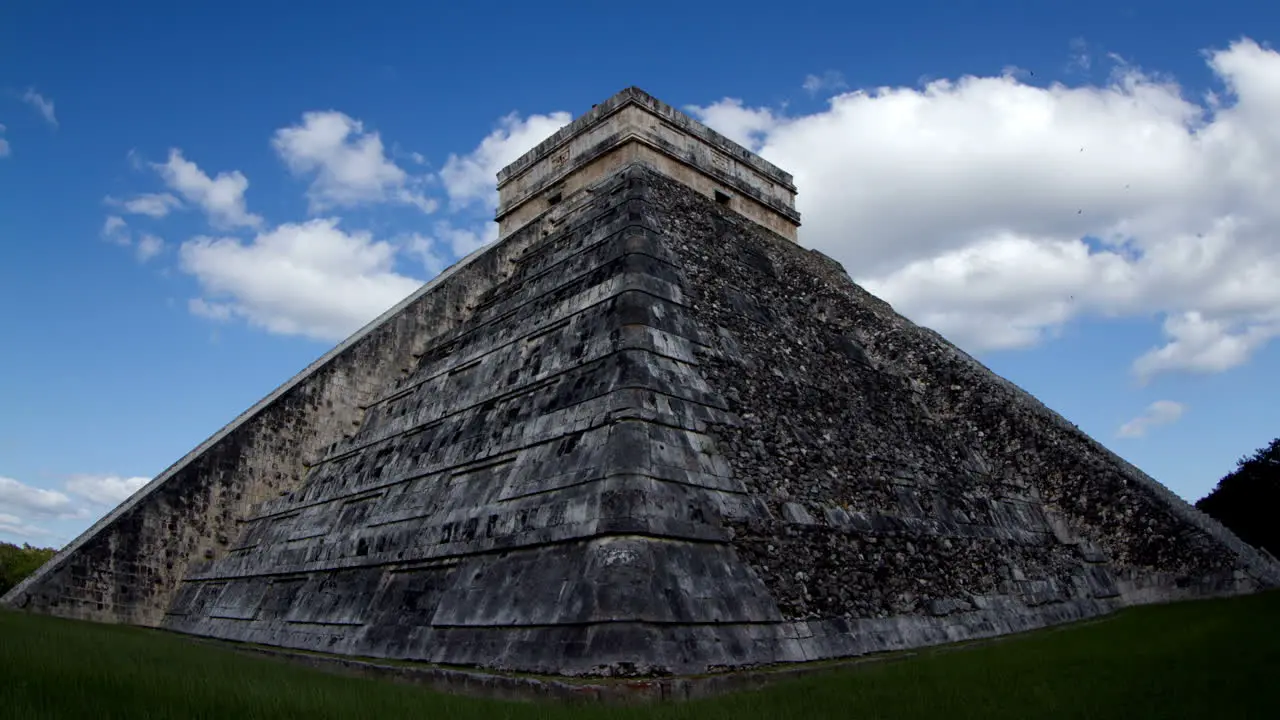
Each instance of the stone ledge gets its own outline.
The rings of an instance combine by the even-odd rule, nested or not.
[[[641,705],[664,702],[681,702],[761,689],[777,683],[849,669],[863,664],[907,660],[925,653],[940,653],[986,646],[1038,632],[1053,632],[1111,620],[1113,613],[991,637],[980,637],[915,649],[886,651],[862,656],[765,666],[753,669],[704,675],[607,679],[596,678],[580,679],[506,673],[408,662],[394,664],[366,658],[360,659],[307,651],[297,651],[231,641],[196,637],[194,641],[245,653],[280,659],[327,672],[423,686],[433,691],[485,699],[529,702],[598,703],[609,705]]]
[[[650,112],[694,134],[707,143],[751,165],[753,169],[794,190],[794,180],[793,176],[705,125],[687,116],[636,87],[628,87],[595,106],[588,112],[573,121],[498,172],[498,184],[504,183],[526,170],[538,160],[550,154],[569,139],[614,113],[632,104],[645,108]]]

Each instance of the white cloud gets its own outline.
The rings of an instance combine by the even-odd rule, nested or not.
[[[498,234],[498,226],[496,222],[489,221],[477,227],[465,228],[456,227],[446,222],[436,224],[433,242],[435,246],[445,251],[454,258],[462,258],[483,247],[497,240]]]
[[[443,253],[435,238],[418,233],[412,233],[399,239],[402,249],[419,260],[430,277],[437,275],[449,265],[448,256]]]
[[[1144,382],[1160,372],[1178,369],[1192,372],[1215,373],[1242,365],[1247,361],[1252,352],[1280,333],[1280,313],[1269,322],[1238,323],[1207,319],[1199,312],[1191,311],[1168,317],[1164,323],[1164,332],[1171,339],[1164,346],[1152,349],[1135,360],[1132,371]]]
[[[188,308],[191,313],[201,317],[218,322],[224,322],[230,320],[232,316],[232,307],[226,304],[206,301],[202,298],[191,298],[188,303]]]
[[[153,165],[169,187],[206,212],[212,224],[218,228],[255,227],[261,224],[261,218],[246,211],[245,194],[249,184],[247,179],[240,171],[222,172],[212,179],[194,163],[184,158],[180,149],[171,149],[166,163]]]
[[[148,234],[143,234],[139,239],[136,246],[136,253],[137,259],[141,262],[146,262],[160,253],[164,247],[164,243],[162,239],[154,235]]]
[[[19,517],[11,514],[0,512],[0,535],[14,536],[30,540],[52,537],[54,533],[35,525],[28,524]]]
[[[836,71],[828,71],[820,75],[807,75],[802,85],[803,89],[811,95],[815,95],[820,92],[841,90],[848,87],[842,74]]]
[[[59,124],[56,118],[54,104],[52,100],[44,97],[32,88],[29,88],[22,97],[22,100],[36,109],[46,122],[56,128]]]
[[[1125,423],[1119,428],[1118,435],[1123,438],[1136,438],[1145,436],[1150,429],[1158,426],[1170,424],[1180,419],[1185,412],[1185,406],[1178,402],[1167,400],[1161,400],[1152,403],[1141,415]]]
[[[412,205],[427,213],[435,211],[436,203],[414,188],[422,181],[412,178],[386,156],[379,132],[365,132],[361,122],[337,111],[304,113],[301,124],[277,130],[272,141],[273,147],[295,175],[315,175],[308,192],[312,213],[331,208],[392,201]]]
[[[340,340],[420,287],[423,281],[394,273],[395,246],[385,241],[376,241],[366,232],[347,233],[339,228],[337,218],[285,224],[257,236],[247,243],[235,238],[195,238],[180,247],[181,267],[197,278],[206,296],[189,306],[194,313],[218,319],[236,316],[274,333],[305,336],[323,340]]]
[[[1092,62],[1091,49],[1089,43],[1082,38],[1073,38],[1069,44],[1069,59],[1066,68],[1068,72],[1082,72],[1086,73],[1092,68]]]
[[[0,511],[20,515],[33,514],[50,517],[68,517],[76,514],[70,497],[61,492],[29,486],[10,478],[0,476]]]
[[[1131,270],[1120,256],[1111,253],[1092,257],[1084,243],[1064,241],[1050,237],[1025,237],[1006,232],[993,235],[964,248],[918,260],[911,260],[886,276],[862,281],[867,291],[910,309],[915,320],[930,327],[947,328],[948,334],[971,341],[977,338],[984,349],[1004,349],[1030,347],[1044,339],[1046,332],[1063,324],[1080,310],[1074,294],[1078,288],[1093,283],[1106,283],[1115,290],[1108,299],[1116,303],[1124,302],[1133,285],[1129,285]],[[1034,301],[1011,304],[1010,296]]]
[[[104,222],[103,233],[105,235],[111,235],[127,227],[127,223],[120,216],[108,216]]]
[[[83,501],[102,506],[115,506],[147,482],[149,478],[106,475],[73,475],[63,484],[66,492],[30,486],[8,477],[0,477],[0,534],[32,539],[41,538],[55,538],[60,534],[39,526],[40,520],[84,520],[100,512],[85,506]]]
[[[687,105],[686,109],[718,132],[732,140],[752,150],[759,150],[771,132],[782,126],[784,120],[770,109],[746,108],[741,100],[733,98],[727,98],[719,102],[705,107]]]
[[[128,246],[131,242],[126,221],[121,217],[112,215],[107,217],[104,222],[101,232],[103,238],[117,245]]]
[[[181,207],[181,201],[173,195],[168,193],[147,193],[123,202],[108,197],[109,204],[120,206],[129,214],[144,215],[154,218],[163,218],[173,210]]]
[[[10,145],[4,138],[0,138],[0,157],[4,157],[10,155]],[[5,133],[6,127],[2,124],[0,124],[0,133]]]
[[[238,318],[274,333],[300,335],[328,341],[345,337],[420,287],[422,280],[395,272],[397,253],[419,259],[427,273],[435,275],[451,263],[497,239],[497,225],[493,222],[458,225],[452,222],[436,222],[430,232],[414,232],[379,242],[368,232],[345,232],[335,217],[278,226],[246,242],[236,238],[197,237],[180,245],[180,267],[199,281],[203,294],[187,301],[190,313],[219,323]],[[387,159],[377,133],[366,133],[360,123],[339,113],[307,113],[300,125],[278,131],[272,142],[294,172],[316,174],[309,192],[314,207],[393,201],[421,204],[402,195],[419,183]],[[475,202],[496,204],[496,172],[569,121],[567,112],[524,119],[511,115],[468,156],[452,156],[440,176],[451,199],[459,206]]]
[[[572,116],[565,112],[555,112],[548,115],[533,115],[522,120],[514,113],[500,119],[498,127],[485,138],[476,149],[464,156],[450,155],[439,175],[455,210],[477,202],[488,209],[497,208],[496,176],[499,171],[570,122]]]
[[[1010,74],[838,94],[823,112],[789,118],[730,99],[692,111],[709,124],[796,175],[802,243],[837,258],[865,286],[917,321],[930,325],[972,351],[1031,346],[1079,316],[1165,316],[1169,342],[1137,360],[1133,371],[1144,378],[1171,371],[1216,371],[1239,365],[1280,330],[1280,169],[1280,54],[1244,39],[1205,57],[1225,90],[1200,102],[1187,99],[1174,82],[1119,64],[1103,85],[1035,87]]]
[[[448,265],[497,240],[498,234],[498,226],[496,222],[488,222],[479,227],[469,228],[459,228],[447,222],[439,222],[435,227],[431,235],[415,233],[404,238],[401,243],[408,252],[420,260],[429,275],[433,276],[445,269]]]
[[[113,244],[123,247],[133,246],[137,260],[144,263],[161,253],[164,248],[164,241],[156,235],[144,233],[138,237],[135,245],[126,221],[119,216],[111,215],[105,219],[101,232],[102,237]]]
[[[151,480],[146,477],[124,477],[113,475],[75,475],[66,482],[68,492],[97,504],[113,507],[121,503],[139,489]]]

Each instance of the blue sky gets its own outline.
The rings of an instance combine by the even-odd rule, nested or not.
[[[100,3],[18,1],[0,8],[0,538],[59,545],[362,323],[491,235],[493,172],[592,104],[633,83],[694,114],[797,175],[803,243],[839,258],[854,277],[917,321],[936,328],[1188,499],[1202,496],[1237,460],[1279,434],[1280,213],[1270,208],[1279,190],[1280,57],[1268,47],[1280,32],[1280,10],[1255,1],[1191,6],[1132,2],[836,3],[444,4],[376,2],[327,12],[283,2]]]

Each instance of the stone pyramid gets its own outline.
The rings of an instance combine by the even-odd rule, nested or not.
[[[560,675],[676,675],[838,657],[1001,634],[1098,615],[1128,604],[1247,592],[1280,584],[1279,566],[938,335],[908,321],[854,284],[836,261],[799,246],[792,176],[634,87],[600,104],[499,174],[499,242],[464,259],[291,380],[140,490],[3,599],[10,606],[71,617],[155,626],[198,635],[328,653]]]

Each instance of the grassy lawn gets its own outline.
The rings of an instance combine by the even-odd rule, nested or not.
[[[870,663],[781,683],[762,690],[691,703],[631,708],[493,702],[438,694],[413,686],[327,674],[270,658],[250,656],[160,632],[0,612],[0,718],[213,718],[378,718],[698,718],[985,718],[1279,718],[1280,706],[1280,591],[1257,596],[1131,609],[1101,621],[1032,633],[977,647],[926,651],[907,659]]]

